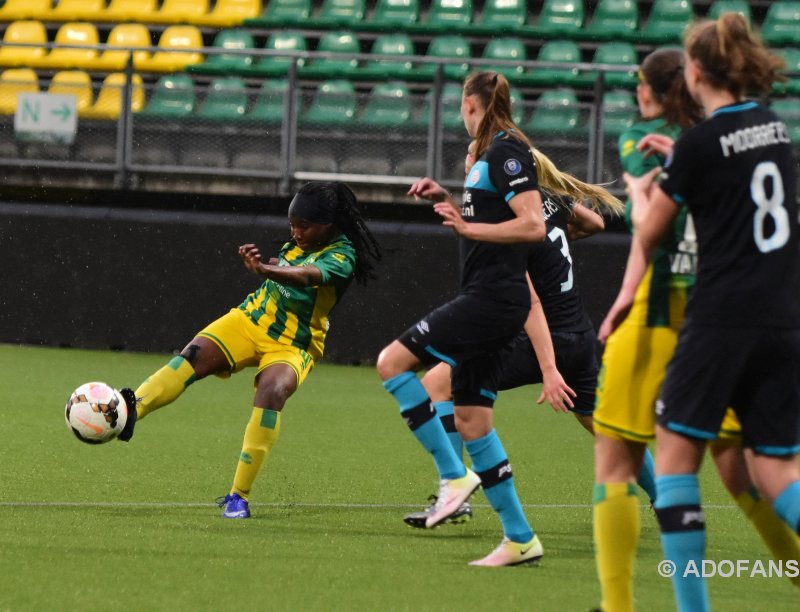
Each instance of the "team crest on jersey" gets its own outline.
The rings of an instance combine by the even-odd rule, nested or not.
[[[473,169],[469,176],[468,183],[468,185],[472,186],[477,184],[480,179],[480,171],[477,169]]]
[[[507,160],[504,164],[504,170],[509,176],[514,176],[520,173],[522,169],[522,164],[517,160],[512,158]]]

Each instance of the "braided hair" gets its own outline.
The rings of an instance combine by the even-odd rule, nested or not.
[[[374,263],[381,260],[381,249],[380,245],[366,224],[358,207],[356,196],[346,184],[336,181],[330,182],[310,182],[305,184],[298,190],[296,198],[305,196],[313,200],[318,207],[319,212],[325,220],[329,219],[352,243],[356,252],[356,261],[354,273],[355,279],[359,284],[366,285],[368,279],[375,277],[374,270]]]

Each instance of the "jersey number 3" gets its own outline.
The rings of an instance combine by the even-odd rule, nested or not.
[[[560,251],[569,264],[569,270],[567,280],[561,283],[561,293],[565,293],[571,290],[573,286],[573,279],[572,260],[566,235],[564,231],[559,227],[555,227],[547,234],[551,242],[556,243],[556,241],[560,240],[562,244]]]
[[[776,164],[770,161],[765,161],[757,164],[752,177],[750,187],[751,197],[757,208],[753,220],[754,239],[757,247],[763,254],[783,247],[788,241],[790,234],[790,223],[788,211],[784,206],[784,188],[780,172]],[[766,236],[765,222],[768,217],[772,218],[774,227],[770,237]],[[772,180],[772,192],[769,197],[764,186],[768,178]]]

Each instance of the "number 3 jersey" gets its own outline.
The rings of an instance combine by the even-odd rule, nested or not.
[[[694,220],[698,243],[698,262],[696,284],[686,312],[687,319],[705,325],[755,327],[797,327],[800,323],[796,278],[798,258],[798,213],[796,199],[796,182],[790,142],[785,124],[772,111],[752,101],[720,107],[706,120],[685,132],[675,144],[673,155],[666,163],[660,186],[679,206],[687,206]]]

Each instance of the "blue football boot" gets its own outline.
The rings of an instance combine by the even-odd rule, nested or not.
[[[232,493],[223,497],[217,498],[216,502],[219,507],[226,507],[222,515],[223,518],[240,519],[250,518],[250,514],[248,501],[243,498],[237,493]]]

